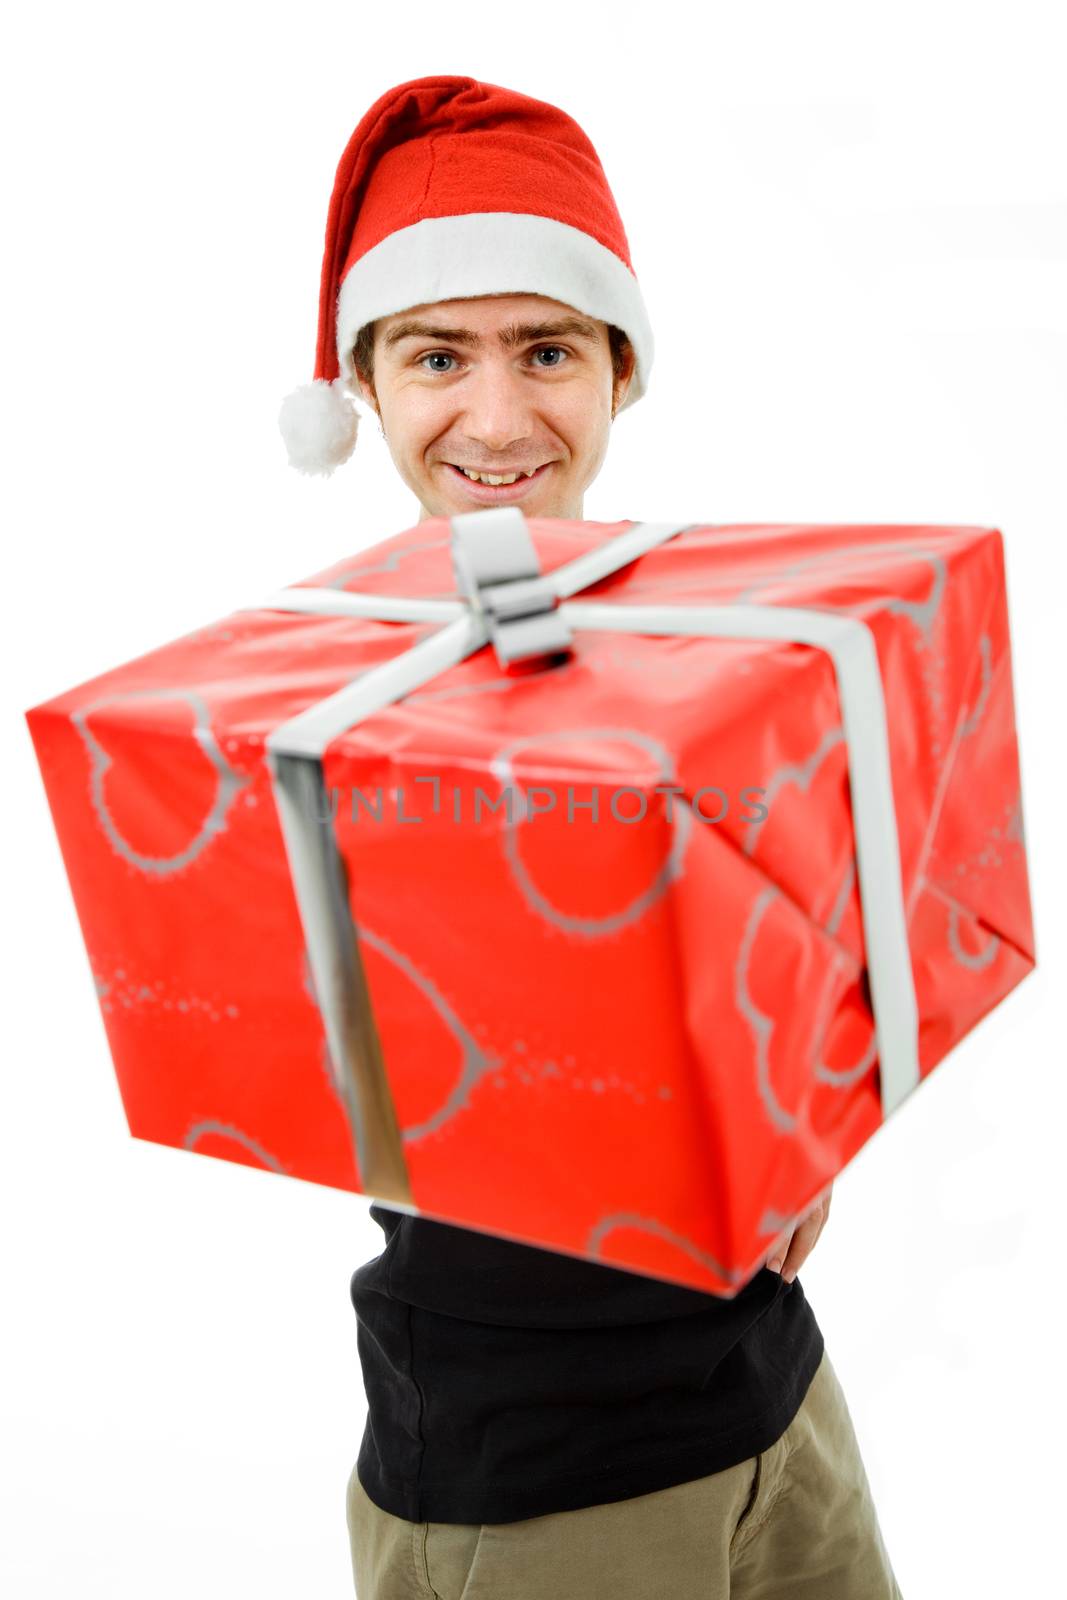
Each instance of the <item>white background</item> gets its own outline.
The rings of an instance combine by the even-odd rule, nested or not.
[[[433,72],[468,73],[560,104],[582,123],[601,155],[623,216],[657,340],[650,392],[618,421],[608,462],[584,502],[587,519],[981,523],[1004,531],[1039,969],[965,1041],[836,1182],[830,1222],[801,1274],[847,1396],[905,1600],[1054,1593],[1062,1582],[1063,1338],[1063,780],[1065,453],[1067,436],[1067,109],[1054,5],[1031,0],[997,8],[955,3],[596,6],[218,4],[35,6],[8,21],[3,72],[6,560],[3,573],[7,779],[2,1205],[0,1587],[14,1597],[346,1596],[352,1593],[343,1495],[366,1415],[348,1276],[382,1245],[365,1198],[130,1139],[86,958],[22,711],[413,523],[418,514],[366,409],[356,456],[330,480],[290,470],[275,423],[281,396],[312,376],[322,235],[336,161],[365,107],[392,84]]]

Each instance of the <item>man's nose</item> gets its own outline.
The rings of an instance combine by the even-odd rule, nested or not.
[[[470,438],[482,444],[487,452],[499,455],[531,436],[533,425],[531,401],[525,390],[523,378],[509,367],[486,363],[473,375],[471,383],[465,387],[464,399],[466,403],[465,430]]]

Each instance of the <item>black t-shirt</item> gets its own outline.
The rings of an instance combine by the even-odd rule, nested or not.
[[[765,1267],[730,1301],[685,1286],[371,1204],[369,1211],[386,1233],[385,1250],[355,1271],[350,1286],[369,1412],[356,1466],[363,1489],[380,1508],[413,1522],[500,1523],[630,1498],[724,1470],[770,1447],[794,1418],[823,1355],[823,1337],[798,1278],[789,1283]]]

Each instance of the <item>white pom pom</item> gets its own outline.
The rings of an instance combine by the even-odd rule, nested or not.
[[[285,397],[278,415],[278,424],[288,452],[290,464],[304,473],[328,476],[351,456],[356,442],[359,417],[352,399],[345,392],[345,379],[340,377],[332,382],[322,379],[300,386]]]

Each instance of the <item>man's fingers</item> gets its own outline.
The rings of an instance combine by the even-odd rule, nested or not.
[[[769,1254],[766,1264],[770,1270],[783,1273],[788,1281],[792,1281],[800,1267],[815,1245],[828,1217],[832,1190],[832,1184],[813,1205],[807,1214],[791,1229],[781,1235]]]
[[[812,1250],[818,1235],[818,1226],[814,1221],[808,1220],[795,1231],[782,1268],[782,1275],[787,1282],[792,1281]]]
[[[781,1271],[796,1232],[791,1230],[782,1235],[773,1247],[767,1260],[767,1265],[770,1270],[777,1272]]]
[[[813,1248],[821,1227],[821,1221],[815,1215],[810,1215],[799,1223],[797,1227],[776,1246],[768,1263],[772,1270],[780,1271],[787,1281],[791,1281]]]

